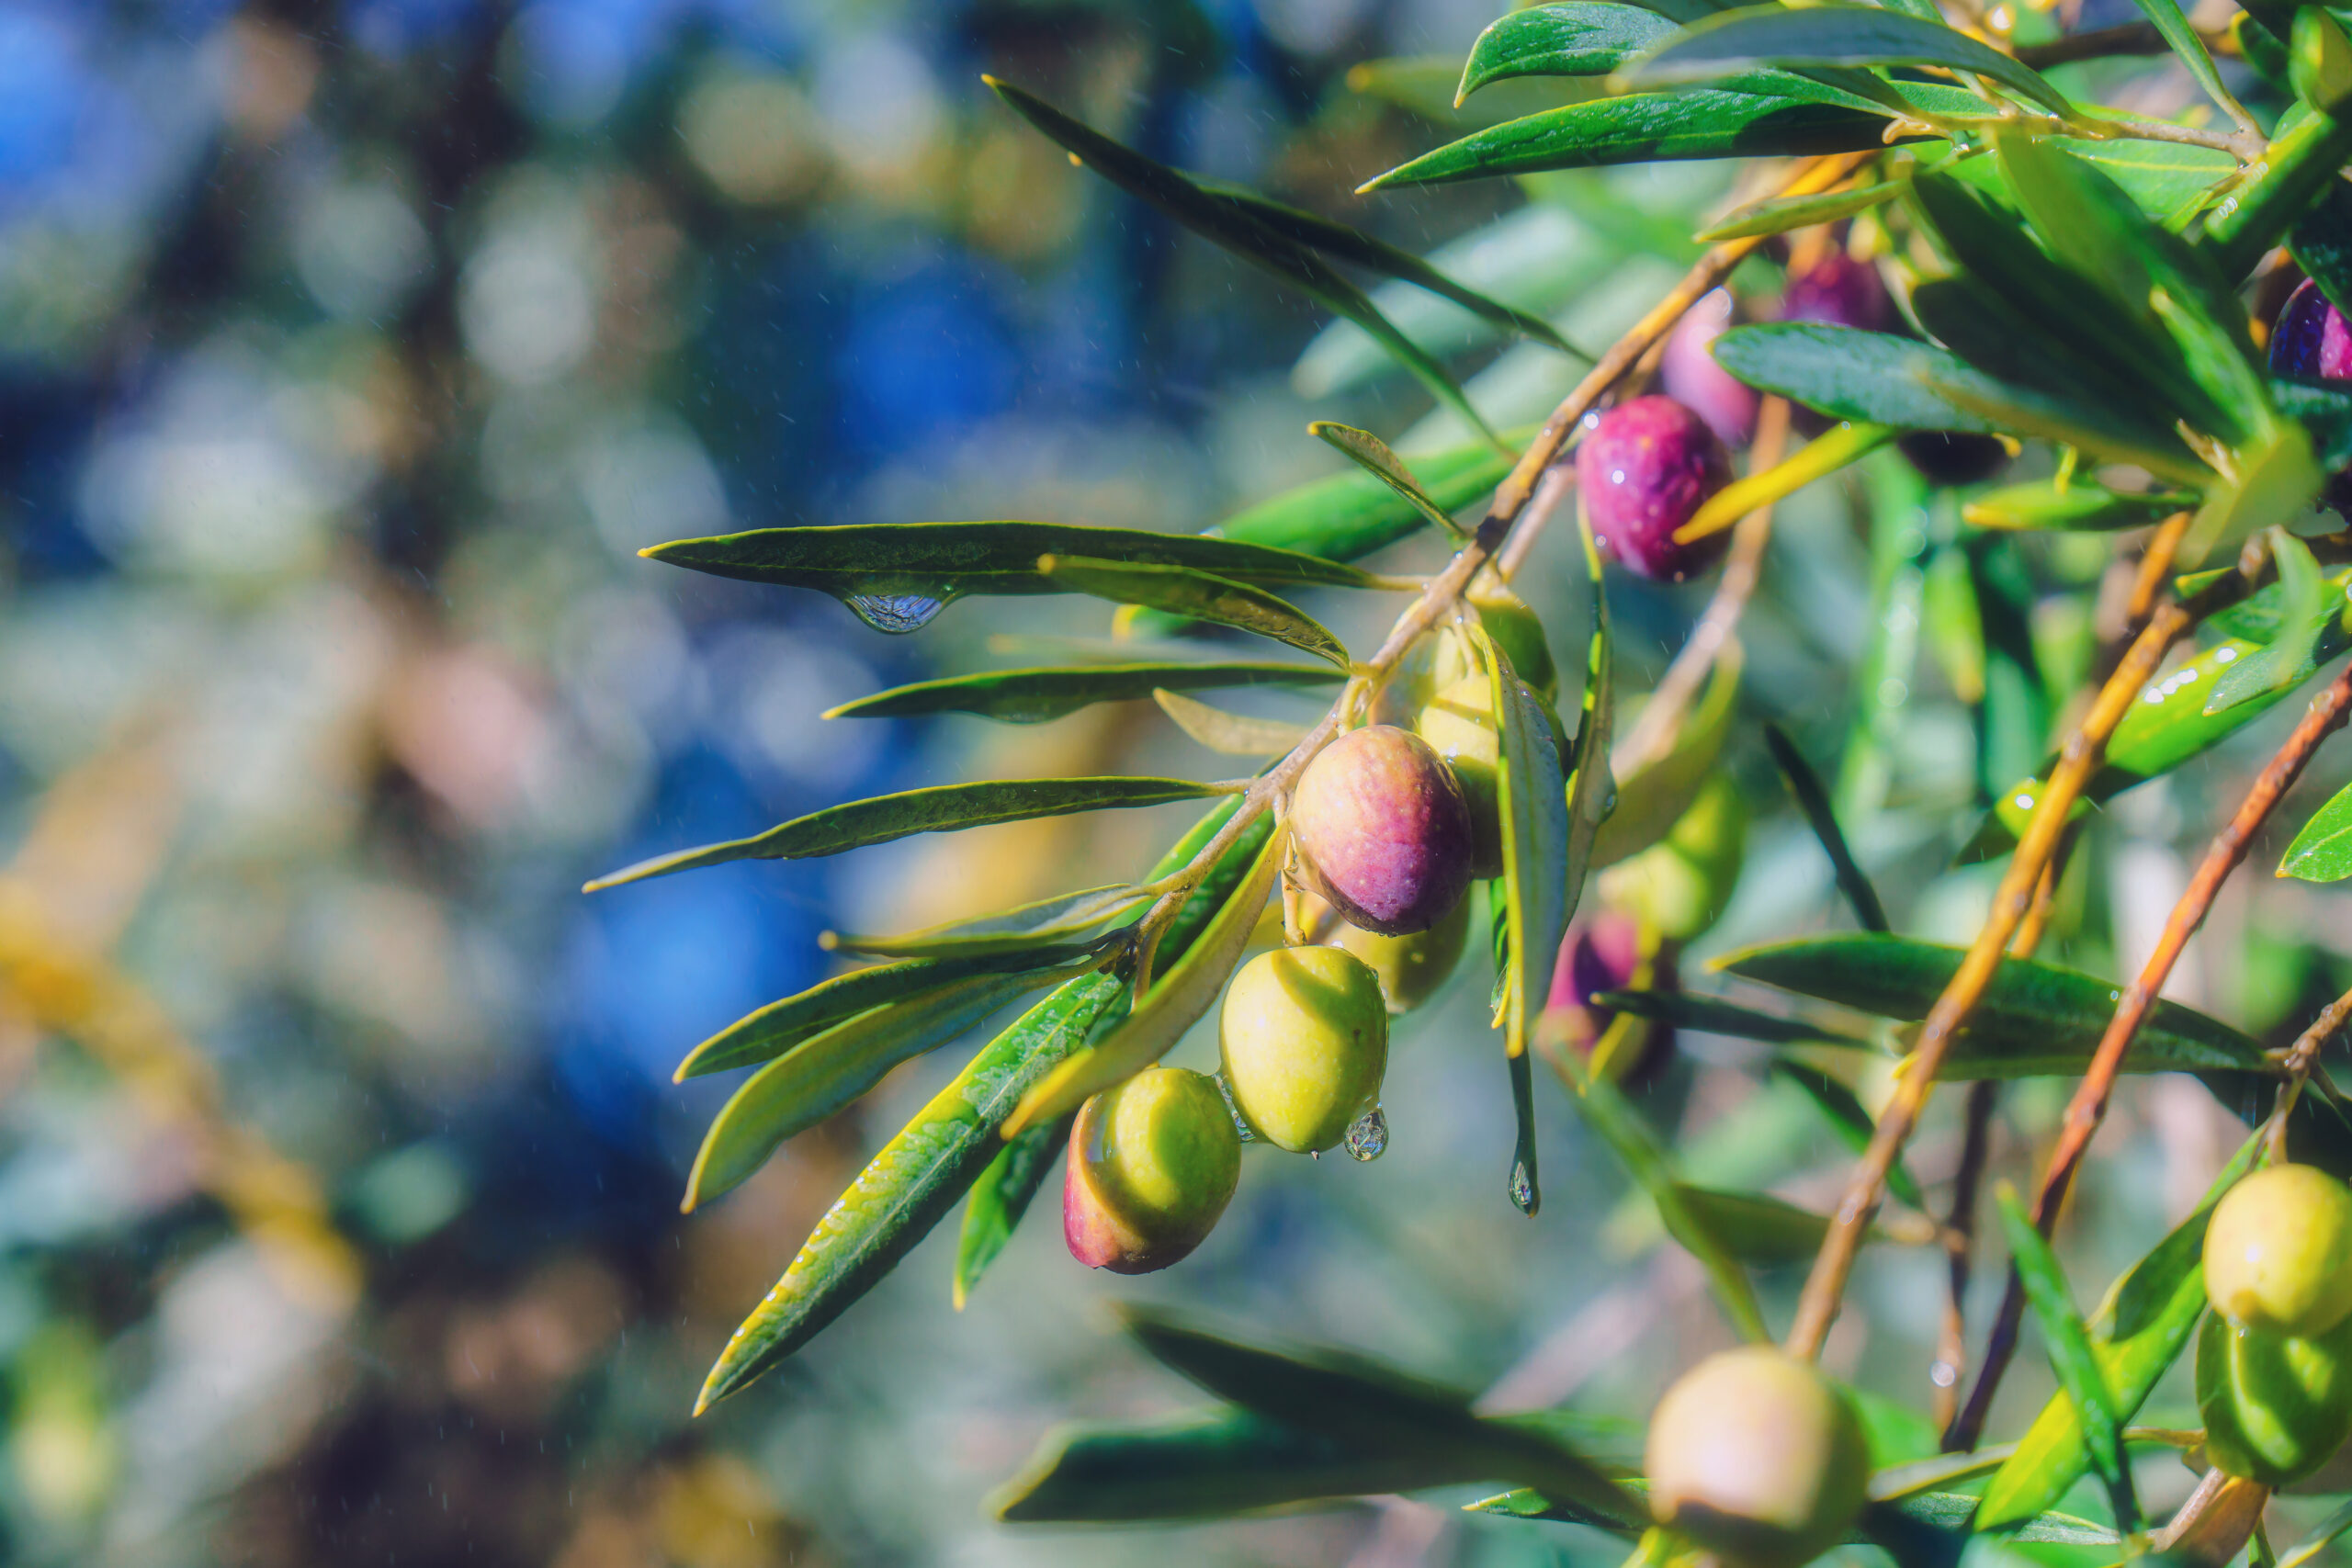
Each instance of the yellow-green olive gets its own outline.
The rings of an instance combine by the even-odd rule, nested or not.
[[[1341,923],[1335,941],[1364,963],[1375,976],[1390,1014],[1400,1015],[1419,1007],[1438,992],[1455,969],[1466,947],[1472,899],[1459,899],[1452,911],[1428,931],[1392,938]]]
[[[1211,1232],[1237,1188],[1240,1162],[1240,1136],[1215,1081],[1190,1069],[1153,1066],[1085,1101],[1073,1123],[1064,1189],[1064,1238],[1072,1256],[1088,1266],[1133,1274],[1162,1269],[1188,1254]]]
[[[1501,832],[1497,788],[1499,734],[1492,703],[1493,684],[1486,673],[1463,677],[1439,691],[1415,719],[1415,732],[1446,762],[1459,785],[1469,815],[1472,876],[1481,878],[1493,877],[1501,872]]]
[[[2257,1171],[2233,1186],[2215,1208],[2204,1239],[2203,1262],[2206,1291],[2214,1310],[2240,1326],[2302,1337],[2320,1335],[2352,1315],[2352,1188],[2310,1165],[2281,1165]]]
[[[1769,1346],[1748,1346],[1713,1355],[1694,1367],[1669,1389],[1653,1414],[1645,1450],[1651,1506],[1657,1521],[1712,1551],[1734,1568],[1797,1568],[1844,1539],[1862,1506],[1870,1465],[1862,1428],[1849,1399],[1815,1368]]]
[[[1747,807],[1732,776],[1718,772],[1707,780],[1691,805],[1661,841],[1601,874],[1600,889],[1604,900],[1638,917],[1667,940],[1679,942],[1691,942],[1713,927],[1731,900],[1744,860]]]
[[[2207,1456],[2224,1472],[2277,1488],[2305,1478],[2324,1465],[2352,1434],[2352,1317],[2311,1338],[2234,1325],[2218,1315],[2208,1315],[2200,1327],[2195,1378],[2199,1406],[2205,1421]]]
[[[1369,966],[1340,947],[1286,948],[1258,955],[1240,967],[1228,986],[1220,1015],[1220,1048],[1225,1078],[1236,1109],[1257,1137],[1285,1150],[1310,1153],[1338,1145],[1357,1117],[1376,1104],[1387,1057],[1387,1009],[1377,980]]]

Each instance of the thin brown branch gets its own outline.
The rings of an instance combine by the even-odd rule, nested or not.
[[[2268,1151],[2274,1162],[2286,1160],[2286,1128],[2295,1106],[2316,1065],[2319,1053],[2328,1040],[2340,1032],[2352,1018],[2352,990],[2348,990],[2323,1010],[2293,1044],[2280,1065],[2285,1077],[2278,1092],[2273,1111],[2266,1125]]]
[[[1966,1356],[1964,1302],[1972,1273],[1972,1258],[1978,1195],[1989,1150],[1991,1120],[1997,1104],[1998,1083],[1982,1078],[1970,1086],[1962,1155],[1944,1225],[1944,1243],[1947,1253],[1948,1292],[1936,1358],[1930,1368],[1935,1416],[1939,1428],[1949,1426],[1957,1410]]]
[[[2301,721],[2265,768],[2230,819],[2216,835],[2187,889],[2172,911],[2153,953],[2123,995],[2069,1104],[2036,1198],[2033,1215],[2038,1230],[2048,1236],[2109,1106],[2127,1053],[2189,941],[2204,921],[2223,882],[2243,861],[2255,836],[2327,736],[2352,716],[2352,665],[2348,667],[2313,700]],[[1972,1437],[1980,1429],[1993,1391],[2012,1356],[2023,1308],[2022,1283],[2012,1269],[1980,1381],[1954,1436]]]
[[[1807,1280],[1787,1343],[1789,1352],[1809,1360],[1816,1354],[1838,1312],[1860,1245],[1881,1200],[1883,1184],[1932,1091],[1952,1042],[1995,975],[2011,938],[2030,909],[2042,872],[2058,848],[2073,807],[2103,758],[2106,741],[2192,617],[2183,607],[2170,604],[2156,612],[2066,744],[1997,889],[1985,924],[1923,1024],[1907,1067],[1849,1184]]]

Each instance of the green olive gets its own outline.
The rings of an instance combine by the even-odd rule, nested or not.
[[[1669,1388],[1653,1414],[1645,1450],[1652,1509],[1659,1523],[1704,1547],[1735,1568],[1796,1568],[1845,1539],[1863,1503],[1869,1471],[1867,1448],[1859,1417],[1844,1393],[1811,1366],[1769,1346],[1748,1346],[1710,1356]]]
[[[1192,1252],[1211,1231],[1237,1189],[1241,1141],[1223,1096],[1211,1077],[1187,1069],[1153,1066],[1085,1101],[1073,1122],[1064,1189],[1064,1238],[1072,1256],[1088,1266],[1133,1274],[1162,1269]]]
[[[1471,834],[1471,875],[1476,878],[1494,877],[1503,869],[1497,777],[1500,738],[1492,703],[1492,684],[1487,674],[1465,675],[1439,691],[1415,719],[1414,730],[1451,768],[1468,808]]]
[[[2207,1456],[2222,1472],[2277,1488],[2302,1479],[2322,1467],[2352,1434],[2352,1317],[2313,1337],[2301,1337],[2233,1325],[2218,1315],[2208,1315],[2200,1328],[2195,1378],[2199,1406],[2205,1421]]]
[[[1374,973],[1390,1014],[1399,1016],[1420,1006],[1437,993],[1455,969],[1466,947],[1471,900],[1465,897],[1434,926],[1425,931],[1396,937],[1385,936],[1341,923],[1336,938],[1338,944],[1363,961]]]
[[[1236,1108],[1256,1136],[1291,1152],[1315,1152],[1340,1145],[1355,1119],[1376,1103],[1386,1064],[1388,1010],[1373,969],[1344,948],[1325,946],[1291,948],[1261,954],[1240,967],[1228,987],[1220,1017],[1222,1068]]]
[[[2312,1166],[2284,1165],[2259,1170],[2235,1184],[2215,1208],[2204,1239],[2203,1260],[2206,1291],[2214,1310],[2241,1326],[2306,1337],[2323,1333],[2352,1315],[2352,1188]]]
[[[1607,902],[1637,917],[1668,941],[1687,943],[1712,928],[1729,903],[1744,862],[1747,808],[1735,779],[1717,772],[1704,784],[1690,807],[1662,840],[1601,874],[1600,894]]]
[[[1502,650],[1516,676],[1548,704],[1556,699],[1558,681],[1556,668],[1540,621],[1532,610],[1510,590],[1489,582],[1475,586],[1467,596],[1489,638]]]

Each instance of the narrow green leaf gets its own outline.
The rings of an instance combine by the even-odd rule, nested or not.
[[[690,1172],[682,1211],[690,1212],[749,1178],[786,1139],[827,1119],[864,1094],[893,1067],[956,1039],[1027,992],[1073,978],[1077,971],[1067,967],[971,977],[854,1017],[808,1039],[763,1066],[742,1084],[711,1123]]]
[[[1824,102],[1828,90],[1789,77],[1796,85],[1786,97],[1752,92],[1708,90],[1634,95],[1572,105],[1514,120],[1442,146],[1369,181],[1362,190],[1560,170],[1669,160],[1807,154],[1858,151],[1883,145],[1885,113],[1850,100]]]
[[[2269,383],[2272,399],[2283,414],[2301,424],[2311,441],[2313,455],[2321,467],[2332,472],[2352,465],[2352,392],[2347,392],[2340,383],[2313,383],[2275,378]]]
[[[922,957],[854,970],[832,977],[794,996],[768,1004],[699,1043],[676,1070],[676,1081],[767,1062],[804,1041],[851,1017],[978,976],[1035,968],[1075,959],[1084,950],[1074,947],[1040,955],[1035,942],[1011,948]]]
[[[1285,755],[1306,737],[1307,727],[1288,722],[1236,715],[1172,692],[1155,691],[1155,702],[1189,738],[1218,754],[1263,757]]]
[[[1133,885],[1115,884],[1056,896],[990,914],[941,924],[898,935],[870,936],[826,932],[820,942],[828,950],[876,954],[936,958],[1020,953],[1051,943],[1084,942],[1134,910],[1150,896]]]
[[[1849,1544],[1885,1545],[1890,1526],[1905,1522],[1948,1531],[1963,1530],[1979,1500],[1971,1495],[1939,1492],[1913,1492],[1890,1501],[1872,1501],[1848,1538]],[[2091,1520],[2048,1511],[2023,1524],[2004,1539],[2021,1543],[2113,1546],[2120,1540],[2114,1531]],[[1514,1517],[1589,1525],[1596,1522],[1585,1511],[1555,1504],[1533,1489],[1522,1489],[1464,1505],[1465,1511],[1501,1514]],[[1633,1482],[1628,1485],[1645,1489],[1644,1483]]]
[[[823,714],[824,718],[880,718],[947,712],[967,713],[1012,723],[1043,723],[1099,703],[1144,699],[1159,689],[1182,692],[1257,686],[1327,684],[1342,677],[1325,668],[1274,662],[1177,663],[1158,662],[995,671],[911,683],[843,704]]]
[[[1751,1342],[1770,1340],[1751,1283],[1728,1247],[1700,1210],[1685,1201],[1668,1154],[1609,1078],[1582,1073],[1570,1049],[1556,1045],[1547,1053],[1556,1070],[1572,1078],[1570,1100],[1589,1128],[1608,1145],[1637,1185],[1650,1197],[1668,1234],[1700,1262],[1735,1329]]]
[[[2209,1190],[2202,1205],[2115,1283],[2088,1325],[2094,1353],[2120,1418],[2129,1419],[2181,1353],[2206,1305],[2201,1264],[2204,1234],[2214,1202],[2249,1167],[2263,1140],[2259,1134],[2243,1145]],[[2009,1530],[2054,1506],[2089,1468],[2081,1425],[2072,1400],[2063,1391],[2048,1404],[1986,1487],[1975,1524],[1979,1531]]]
[[[2233,112],[2242,113],[2234,96],[2227,90],[2203,41],[2174,0],[2134,0],[2141,12],[2154,28],[2209,97],[2217,105]]]
[[[1015,111],[1088,167],[1130,195],[1151,205],[1193,231],[1296,288],[1380,340],[1438,398],[1492,440],[1492,432],[1442,365],[1398,331],[1360,289],[1294,234],[1306,215],[1283,211],[1281,228],[1268,219],[1271,203],[1236,201],[1233,193],[1217,191],[1108,138],[1009,84],[986,76],[982,79]],[[1351,259],[1361,261],[1375,242],[1359,234]]]
[[[1185,568],[1127,563],[1091,558],[1049,556],[1039,558],[1039,571],[1060,585],[1116,603],[1136,604],[1194,620],[1232,626],[1279,640],[1331,661],[1343,672],[1351,665],[1347,650],[1329,630],[1285,601],[1250,585]]]
[[[592,881],[583,890],[594,892],[654,876],[744,859],[794,859],[827,856],[916,834],[944,831],[1096,810],[1134,808],[1233,793],[1227,785],[1148,776],[993,781],[928,787],[829,807],[786,822],[762,834],[654,857]]]
[[[1475,41],[1463,70],[1457,105],[1482,87],[1500,80],[1531,75],[1603,76],[1634,56],[1665,42],[1679,30],[1672,21],[1640,6],[1593,0],[1573,0],[1569,3],[1534,6],[1508,14],[1487,27]]]
[[[1707,498],[1676,532],[1677,540],[1689,541],[1734,527],[1742,518],[1849,467],[1897,439],[1900,432],[1887,424],[1841,421],[1778,463],[1739,478]]]
[[[2148,525],[2174,513],[2194,508],[2199,498],[2186,491],[2158,491],[2137,495],[2114,491],[2088,479],[2074,479],[2063,491],[2045,481],[2018,485],[1989,491],[1962,504],[1962,521],[1975,527],[2008,531],[2111,531]]]
[[[1017,521],[982,521],[781,527],[662,544],[639,552],[646,558],[721,577],[826,592],[878,630],[900,634],[917,630],[953,600],[968,595],[1029,595],[1063,592],[1038,572],[1037,559],[1046,554],[1102,557],[1132,563],[1188,567],[1258,584],[1365,587],[1373,580],[1339,561],[1238,539]]]
[[[1415,533],[1424,525],[1420,512],[1380,480],[1359,470],[1351,470],[1292,489],[1227,517],[1216,531],[1229,540],[1270,546],[1343,561],[1358,559]],[[1413,455],[1411,461],[1425,491],[1442,511],[1454,513],[1485,498],[1510,470],[1510,459],[1482,440]],[[1506,432],[1507,438],[1520,444],[1533,434],[1532,429]]]
[[[1865,931],[1890,932],[1892,928],[1880,897],[1853,856],[1832,810],[1827,793],[1792,740],[1775,723],[1763,726],[1766,743],[1801,811],[1831,863],[1836,882]]]
[[[2339,119],[2300,102],[2290,106],[2276,124],[2262,159],[2250,165],[2244,179],[2207,214],[2200,242],[2225,277],[2243,278],[2278,241],[2279,234],[2310,209],[2352,155],[2352,116]],[[2296,7],[2296,30],[2317,26],[2324,14],[2316,6]]]
[[[2205,502],[2194,517],[2176,553],[2184,566],[2199,565],[2216,549],[2229,548],[2260,529],[2287,525],[2310,506],[2325,478],[2317,466],[2307,434],[2299,423],[2278,420],[2259,437],[2234,451],[2234,477],[2209,486]]]
[[[2322,572],[2308,546],[2280,528],[2271,531],[2271,551],[2284,595],[2278,633],[2260,651],[2235,661],[2214,683],[2202,710],[2215,716],[2241,704],[2292,687],[2315,665],[2322,640],[2338,621],[2345,608],[2342,595],[2329,592]]]
[[[966,1203],[952,1284],[952,1304],[960,1313],[974,1287],[1008,1242],[1068,1144],[1073,1116],[1033,1126],[1003,1146],[975,1183]]]
[[[1800,7],[1758,5],[1702,20],[1619,73],[1624,82],[1634,86],[1705,82],[1759,68],[1939,66],[1979,74],[2067,118],[2074,113],[2066,99],[2038,73],[1980,40],[1938,23],[1874,7],[1824,3]]]
[[[738,1391],[806,1344],[876,1283],[944,1218],[1003,1146],[998,1128],[1028,1089],[1115,1016],[1128,995],[1125,982],[1097,972],[1066,983],[995,1038],[928,1105],[879,1151],[803,1245],[775,1288],[736,1332],[705,1382],[697,1410]],[[1263,818],[1242,835],[1174,919],[1161,945],[1171,956],[1186,950],[1251,865],[1272,829]],[[1238,803],[1227,798],[1206,814],[1153,869],[1148,881],[1186,865],[1231,817]]]
[[[1003,1124],[1007,1139],[1031,1126],[1076,1110],[1090,1096],[1123,1081],[1159,1059],[1212,1005],[1238,964],[1275,881],[1288,837],[1279,829],[1270,835],[1250,871],[1196,942],[1154,982],[1126,1020],[1099,1043],[1069,1058],[1034,1086]]]
[[[1564,919],[1573,917],[1595,856],[1595,848],[1602,823],[1611,813],[1616,791],[1611,778],[1610,752],[1614,716],[1614,649],[1602,563],[1589,519],[1579,512],[1579,535],[1586,567],[1589,624],[1586,671],[1578,726],[1570,754],[1566,795],[1568,827],[1563,895]]]
[[[2081,143],[2072,150],[2076,156],[2096,164],[2127,192],[2143,210],[2175,232],[2181,232],[2199,212],[2237,177],[2239,166],[2231,152],[2216,148],[2128,137]],[[2103,113],[2127,122],[2138,117],[2109,108]]]
[[[1510,1056],[1524,1055],[1533,1021],[1542,1009],[1569,915],[1573,820],[1558,754],[1538,700],[1516,676],[1507,657],[1480,626],[1472,635],[1488,667],[1492,709],[1499,720],[1496,792],[1501,824],[1504,896],[1507,912],[1510,962],[1501,1021]]]
[[[1827,1217],[1767,1194],[1728,1191],[1678,1183],[1677,1199],[1739,1262],[1760,1267],[1777,1267],[1809,1260],[1817,1251],[1827,1231]]]
[[[1609,1011],[1632,1013],[1677,1027],[1773,1043],[1817,1043],[1879,1053],[1879,1047],[1871,1042],[1809,1021],[1762,1012],[1715,998],[1678,990],[1618,990],[1598,993],[1588,1000],[1592,1005]]]
[[[2352,785],[2348,785],[2328,800],[2302,827],[2285,852],[2277,874],[2311,882],[2337,882],[2352,875]]]
[[[1309,433],[1339,450],[1411,504],[1426,519],[1456,538],[1467,538],[1467,532],[1428,495],[1402,460],[1384,442],[1371,433],[1336,422],[1319,421],[1308,424]]]
[[[1907,174],[1902,177],[1848,189],[1799,197],[1770,197],[1744,206],[1694,236],[1700,242],[1713,243],[1736,239],[1773,235],[1847,218],[1882,205],[1907,192],[1912,181]]]
[[[2303,1568],[2329,1545],[2352,1527],[2352,1502],[2346,1502],[2334,1511],[2301,1542],[2279,1558],[2277,1568]]]
[[[1735,715],[1745,658],[1737,641],[1727,641],[1714,662],[1702,694],[1680,719],[1668,751],[1625,771],[1617,790],[1618,804],[1598,825],[1590,852],[1590,866],[1603,867],[1619,863],[1659,841],[1690,807],[1716,764]],[[1622,759],[1612,759],[1612,768],[1622,766]]]
[[[1462,1484],[1487,1478],[1481,1457],[1425,1441],[1388,1448],[1300,1428],[1244,1410],[1222,1407],[1144,1427],[1067,1426],[1049,1432],[1020,1472],[983,1503],[986,1511],[1006,1523],[1109,1523],[1219,1517],[1296,1504]]]
[[[2005,958],[1947,1059],[1942,1077],[1951,1081],[2048,1075],[2078,1076],[2086,1066],[2120,997],[2119,987],[2091,976],[2039,961]],[[1741,950],[1713,962],[1731,975],[1884,1017],[1910,1021],[1924,1020],[1959,966],[1963,949],[1883,934],[1863,933],[1795,939]],[[2126,1072],[2239,1069],[2274,1076],[2276,1069],[2257,1041],[2205,1014],[2160,999],[2124,1060]]]
[[[2041,1327],[2050,1360],[2084,1433],[2086,1451],[2114,1501],[2119,1527],[2127,1532],[2136,1529],[2138,1512],[2120,1433],[2121,1415],[2057,1258],[2007,1182],[2002,1182],[1996,1195],[1996,1206],[2028,1303]]]
[[[1780,1056],[1770,1064],[1772,1074],[1794,1084],[1820,1109],[1847,1146],[1858,1154],[1868,1148],[1877,1132],[1874,1122],[1846,1083],[1813,1066]],[[1905,1162],[1898,1160],[1887,1177],[1888,1189],[1899,1201],[1923,1213],[1926,1209],[1923,1194]]]
[[[1145,1308],[1125,1308],[1127,1328],[1154,1358],[1208,1391],[1265,1418],[1390,1453],[1434,1453],[1498,1478],[1530,1484],[1616,1520],[1640,1518],[1643,1506],[1556,1435],[1535,1423],[1481,1419],[1470,1412],[1467,1393],[1406,1376],[1351,1355],[1322,1348],[1284,1354],[1225,1340]]]

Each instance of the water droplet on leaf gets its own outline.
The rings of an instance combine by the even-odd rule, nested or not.
[[[1345,1146],[1351,1156],[1362,1163],[1376,1160],[1385,1152],[1389,1135],[1388,1124],[1382,1106],[1374,1105],[1360,1116],[1350,1127],[1345,1136]]]
[[[894,593],[853,594],[843,601],[859,618],[878,631],[896,635],[915,632],[934,618],[944,609],[945,601],[921,593]]]
[[[1238,1110],[1234,1099],[1230,1085],[1221,1068],[1212,1075],[1212,1080],[1216,1086],[1233,1120],[1239,1141],[1245,1145],[1257,1141],[1256,1135]]]
[[[1522,1213],[1532,1215],[1535,1212],[1539,1201],[1532,1173],[1524,1161],[1516,1161],[1510,1175],[1509,1190],[1510,1199]]]

